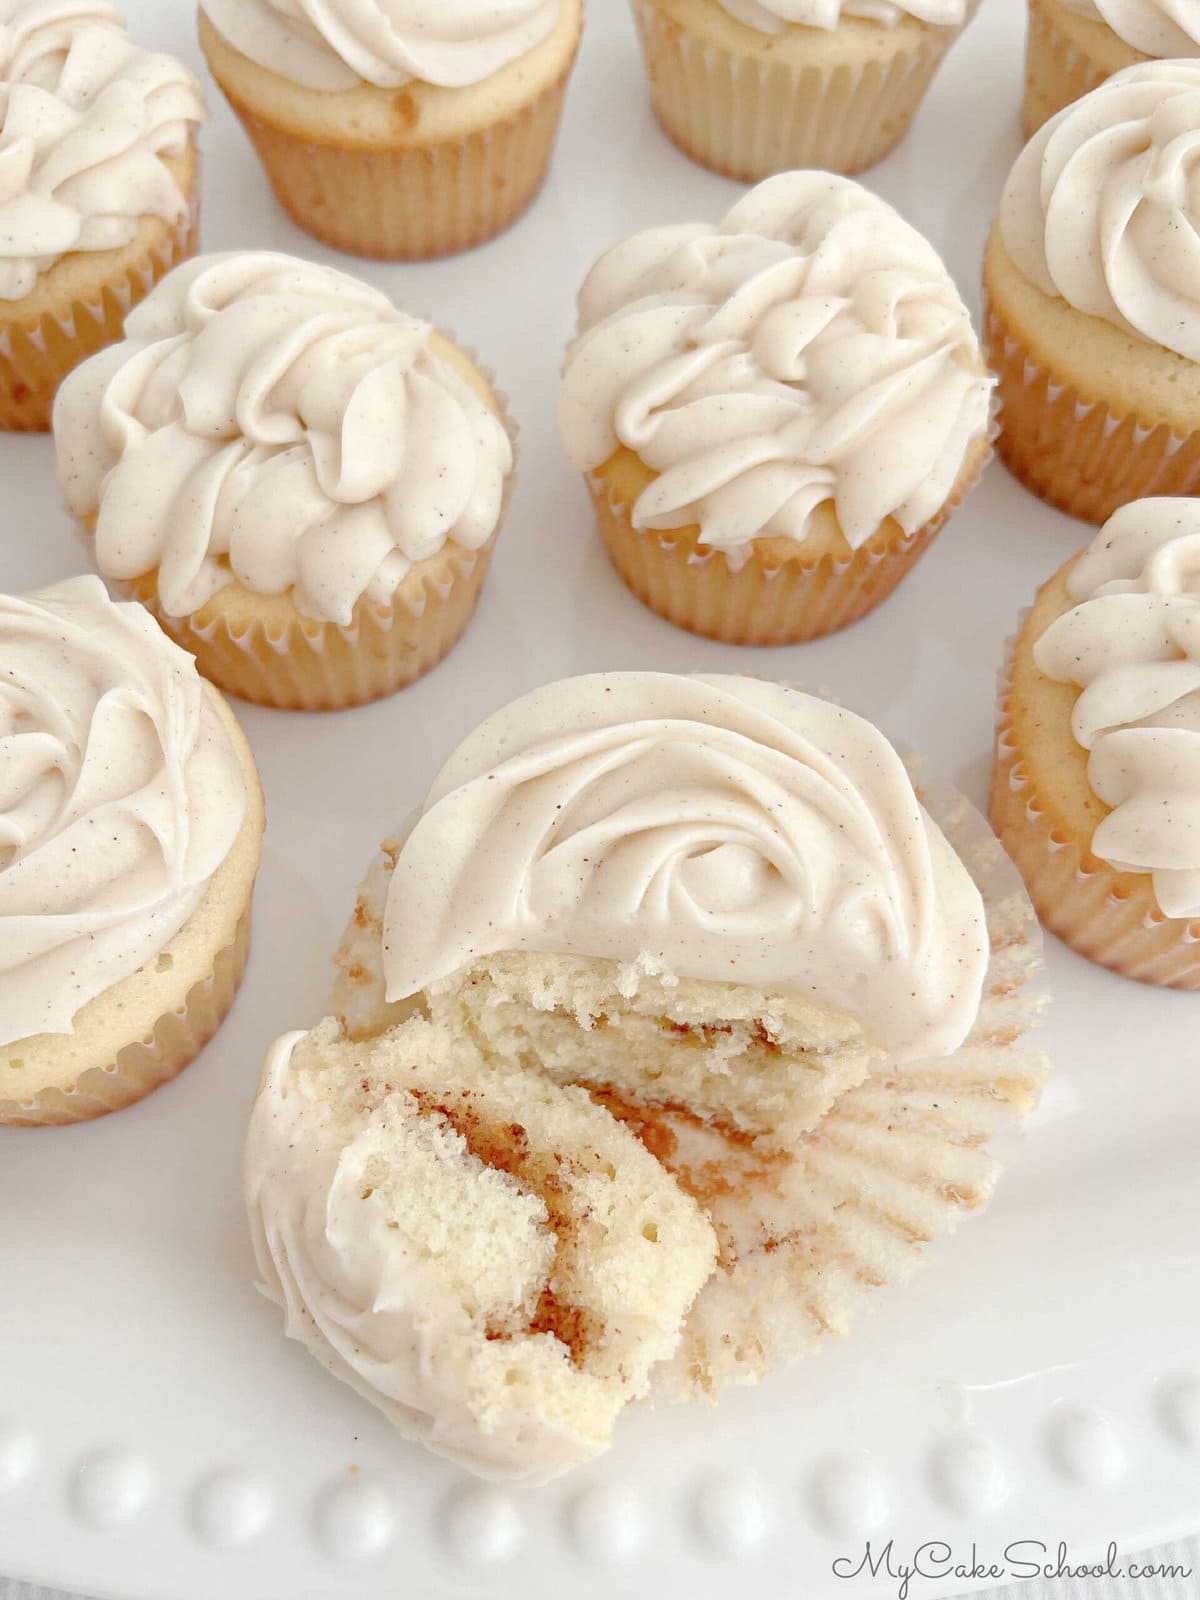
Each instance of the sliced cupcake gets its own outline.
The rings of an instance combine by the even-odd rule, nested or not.
[[[267,1060],[246,1146],[246,1187],[255,1250],[264,1291],[285,1310],[287,1333],[385,1414],[407,1436],[485,1476],[542,1482],[608,1448],[619,1412],[647,1391],[651,1370],[678,1349],[684,1317],[715,1266],[718,1244],[706,1216],[632,1134],[578,1089],[558,1087],[542,1076],[489,1066],[469,1040],[415,1019],[363,1044],[340,1042],[333,1024],[280,1039]]]
[[[861,618],[894,590],[976,482],[989,456],[991,380],[963,301],[935,249],[887,204],[853,181],[819,172],[793,172],[770,179],[743,197],[719,224],[675,224],[635,235],[601,257],[579,295],[579,335],[568,351],[559,409],[560,436],[568,457],[587,477],[600,532],[618,573],[642,601],[674,624],[733,644],[778,645],[821,636]]]
[[[845,174],[859,173],[884,158],[902,140],[946,53],[973,14],[979,0],[632,0],[655,113],[665,132],[692,160],[747,183],[793,168],[821,168]]]
[[[251,751],[227,705],[141,607],[111,601],[99,579],[87,576],[19,597],[0,597],[0,1123],[43,1125],[89,1119],[139,1100],[187,1066],[219,1024],[232,1002],[246,960],[251,900],[264,824],[262,796]]]
[[[582,25],[583,0],[409,0],[402,8],[383,0],[337,0],[317,6],[288,0],[200,0],[200,40],[210,69],[250,137],[278,200],[302,228],[328,243],[357,255],[416,260],[468,249],[507,229],[535,198],[548,169]]]
[[[1023,877],[1044,924],[1087,958],[1143,982],[1200,989],[1200,502],[1164,497],[1135,502],[1115,513],[1087,550],[1066,564],[1041,590],[1015,641],[1002,690],[991,795],[992,823]]]
[[[987,248],[984,270],[987,343],[1001,398],[999,453],[1016,476],[1040,498],[1073,515],[1099,525],[1127,502],[1152,495],[1190,495],[1200,489],[1200,283],[1193,244],[1200,221],[1200,154],[1191,133],[1200,123],[1200,60],[1154,62],[1122,71],[1041,128],[1014,165]]]
[[[1022,121],[1027,140],[1057,112],[1092,90],[1118,71],[1155,59],[1200,57],[1200,7],[1195,0],[1030,0],[1025,68],[1026,79]]]
[[[55,409],[55,436],[66,505],[91,537],[99,571],[145,604],[218,686],[261,705],[328,710],[392,693],[430,670],[460,638],[479,598],[510,485],[514,455],[502,404],[479,366],[456,345],[367,285],[328,268],[265,252],[200,257],[166,279],[129,320],[126,339],[82,366],[64,386]]]
[[[126,33],[119,12],[102,0],[9,0],[0,10],[0,429],[47,430],[55,393],[62,378],[85,357],[121,336],[124,317],[157,279],[195,248],[199,199],[199,161],[195,137],[206,115],[201,87],[181,61],[140,49]]]

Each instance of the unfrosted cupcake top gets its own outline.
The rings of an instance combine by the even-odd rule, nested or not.
[[[461,87],[480,82],[537,46],[551,34],[559,18],[561,0],[322,0],[318,5],[301,0],[201,0],[201,9],[226,41],[248,58],[304,88],[339,92],[363,82],[390,89],[415,81],[448,87]]]
[[[1200,62],[1178,60],[1146,63],[1121,71],[1045,124],[1024,149],[1008,179],[999,219],[1005,248],[1016,266],[1045,294],[1063,299],[1073,308],[1194,361],[1200,361],[1200,273],[1195,242],[1200,216]]]
[[[579,297],[579,336],[568,352],[559,412],[561,442],[583,472],[600,468],[623,445],[638,455],[657,474],[633,506],[634,526],[664,529],[699,523],[703,544],[724,550],[732,566],[749,556],[754,539],[777,534],[802,543],[819,507],[832,505],[847,543],[857,549],[891,516],[912,535],[944,507],[973,445],[987,433],[991,385],[966,308],[934,248],[883,201],[852,180],[819,172],[793,172],[769,179],[744,196],[721,223],[659,226],[610,249],[589,275]]]
[[[388,603],[413,566],[453,543],[469,551],[484,547],[496,529],[513,456],[506,427],[464,378],[438,354],[436,333],[369,286],[332,269],[271,253],[233,253],[192,259],[167,276],[126,320],[126,338],[78,367],[59,389],[53,418],[63,490],[71,513],[95,524],[95,557],[103,575],[124,582],[156,570],[158,600],[169,615],[192,614],[232,580],[261,595],[290,593],[298,611],[317,619],[348,625],[360,598]]]
[[[1061,0],[1067,9],[1087,18],[1106,24],[1124,42],[1147,55],[1159,58],[1184,57],[1200,54],[1200,0]]]
[[[133,240],[142,217],[153,215],[173,223],[185,216],[189,201],[161,157],[181,154],[206,114],[201,89],[192,74],[174,57],[143,51],[126,36],[119,14],[102,0],[0,0],[0,300],[16,301],[31,293],[39,275],[68,253],[117,249]]]
[[[82,577],[18,597],[0,597],[0,1045],[41,1033],[69,1033],[78,1008],[135,971],[164,947],[193,913],[240,830],[247,800],[239,760],[190,656],[170,641],[140,605],[112,603],[98,577]]]
[[[1166,917],[1200,917],[1200,502],[1179,497],[1135,501],[1116,512],[1069,572],[1067,587],[1076,607],[1052,623],[1034,647],[1034,662],[1047,676],[1082,688],[1071,715],[1074,738],[1089,754],[1087,773],[1092,792],[1111,809],[1092,837],[1092,851],[1120,871],[1152,873],[1155,898]]]
[[[400,1000],[492,953],[525,949],[643,965],[677,977],[726,981],[815,998],[862,1020],[876,1043],[901,1054],[943,1053],[957,1048],[975,1020],[988,951],[982,904],[968,873],[918,802],[900,758],[877,730],[853,714],[793,689],[751,678],[627,672],[580,677],[549,685],[492,716],[464,742],[439,775],[395,864],[384,921],[383,959],[388,1002]]]
[[[718,0],[723,8],[738,20],[761,32],[780,33],[792,25],[833,29],[845,18],[858,18],[893,26],[904,18],[913,18],[939,26],[958,27],[965,21],[969,0]]]

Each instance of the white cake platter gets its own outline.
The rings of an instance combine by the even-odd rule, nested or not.
[[[555,169],[536,207],[508,236],[468,256],[419,267],[356,263],[320,247],[285,219],[217,91],[204,141],[205,246],[282,248],[353,270],[458,336],[493,368],[521,425],[520,482],[480,612],[460,648],[424,683],[368,709],[314,717],[240,708],[265,780],[269,817],[250,970],[233,1014],[200,1060],[145,1104],[89,1126],[53,1131],[0,1130],[0,1573],[129,1600],[377,1600],[476,1593],[533,1600],[621,1595],[865,1600],[896,1595],[901,1579],[862,1566],[867,1540],[899,1569],[924,1547],[914,1600],[1028,1575],[1033,1563],[1078,1565],[1200,1530],[1200,998],[1144,989],[1091,967],[1048,939],[1048,978],[1056,1000],[1042,1033],[1056,1073],[990,1208],[939,1245],[909,1288],[885,1291],[849,1341],[718,1404],[629,1415],[607,1457],[542,1491],[496,1489],[407,1444],[280,1333],[280,1314],[256,1293],[240,1192],[241,1141],[265,1047],[278,1032],[316,1020],[332,975],[329,960],[373,847],[417,801],[445,755],[478,720],[513,697],[555,676],[608,668],[754,670],[831,692],[928,757],[933,771],[983,804],[1002,645],[1038,586],[1089,534],[1022,491],[998,463],[893,600],[850,632],[815,645],[752,653],[688,637],[647,613],[616,579],[593,533],[584,489],[560,453],[553,428],[557,376],[579,282],[601,248],[650,223],[722,216],[739,188],[694,167],[661,136],[649,111],[631,21],[621,0],[593,0]],[[1023,5],[985,0],[900,150],[866,180],[938,245],[973,305],[985,232],[1017,148]],[[48,438],[0,437],[0,587],[16,591],[81,571],[86,558],[61,508]],[[191,0],[123,0],[136,35],[199,64]]]

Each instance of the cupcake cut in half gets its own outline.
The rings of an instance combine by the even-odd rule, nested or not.
[[[568,457],[587,477],[599,529],[618,573],[641,600],[675,625],[734,644],[777,645],[817,637],[857,621],[891,593],[974,485],[989,458],[991,380],[960,293],[931,245],[882,200],[851,180],[817,172],[794,172],[771,178],[742,198],[720,224],[680,224],[651,229],[616,245],[593,268],[579,295],[579,335],[568,350],[559,408],[560,436]]]
[[[118,10],[100,0],[0,0],[0,429],[46,430],[58,383],[84,357],[120,337],[125,316],[153,283],[195,248],[199,197],[199,161],[195,139],[206,114],[200,85],[179,60],[142,50],[128,37]]]
[[[977,0],[632,0],[655,112],[665,132],[692,160],[747,183],[793,168],[821,168],[849,175],[880,162],[903,138],[946,53],[976,9]]]
[[[1154,62],[1121,72],[1046,123],[1021,154],[1009,178],[985,257],[986,336],[1001,403],[998,451],[1015,476],[1042,499],[1070,514],[1100,525],[1121,505],[1148,496],[1191,495],[1200,487],[1200,285],[1194,243],[1200,216],[1200,146],[1193,135],[1200,122],[1200,60]]]
[[[83,577],[19,597],[0,597],[0,1122],[31,1126],[80,1121],[132,1104],[178,1073],[200,1050],[232,1004],[247,955],[250,907],[264,823],[262,796],[250,748],[226,704],[140,606],[112,602],[98,577]]]
[[[513,449],[501,402],[476,362],[427,324],[396,309],[383,294],[339,272],[281,255],[249,253],[201,257],[169,276],[129,319],[126,339],[83,365],[64,386],[55,409],[55,438],[67,507],[90,535],[99,571],[145,604],[218,686],[260,704],[298,709],[338,709],[394,692],[435,666],[463,634],[482,589],[512,475]]]
[[[1117,511],[1087,549],[1068,563],[1044,586],[1015,639],[1001,696],[991,796],[992,823],[1020,870],[1043,923],[1079,953],[1129,977],[1170,987],[1200,988],[1200,503],[1186,498],[1140,500]]]
[[[1025,137],[1030,139],[1047,120],[1119,71],[1155,59],[1200,57],[1200,0],[1029,0],[1025,93],[1022,116]]]
[[[298,0],[201,0],[199,37],[210,69],[251,139],[277,198],[301,228],[335,247],[368,257],[418,260],[472,248],[507,228],[535,198],[548,169],[582,25],[584,0],[412,0],[400,8],[383,0],[332,0],[317,6]]]

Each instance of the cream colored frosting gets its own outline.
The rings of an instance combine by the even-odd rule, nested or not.
[[[561,0],[202,0],[202,9],[225,40],[250,59],[301,86],[322,91],[341,91],[364,81],[382,88],[396,88],[414,80],[450,88],[476,84],[530,51],[551,34],[559,17]]]
[[[140,605],[112,603],[98,577],[82,577],[18,597],[0,597],[0,1045],[40,1033],[70,1033],[77,1009],[133,972],[162,949],[192,914],[237,835],[246,809],[245,784],[235,751],[204,689],[192,657],[171,642]]]
[[[1062,0],[1067,9],[1092,20],[1104,23],[1123,41],[1147,55],[1160,58],[1185,57],[1200,54],[1200,0]]]
[[[936,25],[956,28],[962,26],[967,14],[967,0],[718,0],[723,8],[738,20],[759,31],[777,33],[796,25],[832,29],[844,18],[864,19],[892,26],[904,18],[913,18]]]
[[[1157,905],[1169,917],[1200,917],[1200,502],[1177,497],[1134,501],[1113,515],[1068,575],[1068,590],[1077,606],[1053,623],[1034,647],[1034,661],[1047,676],[1082,688],[1071,718],[1075,740],[1089,753],[1088,778],[1093,791],[1111,810],[1094,832],[1092,850],[1120,871],[1151,872]]]
[[[959,1046],[975,1019],[988,955],[981,899],[961,862],[919,805],[901,760],[879,732],[858,716],[796,690],[750,678],[625,672],[569,679],[543,688],[490,718],[466,740],[440,773],[397,860],[388,893],[383,956],[388,1002],[402,1000],[489,953],[523,949],[640,963],[677,977],[724,980],[814,997],[863,1020],[875,1042],[900,1055],[946,1053]]]
[[[635,503],[633,521],[639,528],[668,528],[699,523],[703,543],[725,551],[732,566],[748,556],[753,539],[769,534],[804,541],[819,507],[832,503],[849,546],[859,548],[890,515],[911,535],[943,509],[971,447],[987,431],[991,386],[966,309],[935,250],[887,204],[850,179],[817,172],[794,172],[770,178],[742,198],[719,225],[687,224],[648,230],[608,251],[589,275],[579,297],[580,334],[568,353],[559,413],[561,440],[574,465],[586,472],[599,467],[623,444],[658,474]]]
[[[233,579],[261,595],[290,592],[297,608],[311,617],[347,625],[361,597],[387,604],[414,565],[440,552],[449,540],[470,551],[484,547],[496,530],[513,456],[504,424],[462,377],[434,352],[432,327],[397,310],[383,294],[335,270],[271,253],[235,253],[197,258],[172,272],[126,319],[126,338],[75,369],[58,391],[53,422],[67,507],[82,521],[96,517],[95,556],[103,575],[124,582],[156,570],[159,601],[170,615],[192,614]]]
[[[1001,207],[1001,230],[1006,251],[1025,276],[1047,295],[1060,297],[1076,309],[1195,361],[1200,361],[1200,140],[1200,61],[1151,62],[1124,70],[1047,122],[1021,153],[1008,180]]]
[[[113,7],[95,0],[0,0],[0,300],[20,300],[32,290],[39,276],[67,253],[116,249],[131,242],[142,218],[150,214],[176,223],[190,203],[161,157],[181,154],[206,114],[201,89],[192,74],[174,57],[142,51],[127,36]]]

